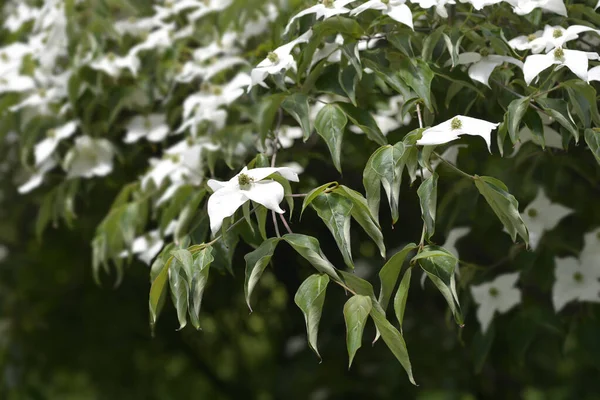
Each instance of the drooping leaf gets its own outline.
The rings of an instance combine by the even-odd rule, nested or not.
[[[193,256],[188,250],[184,249],[179,249],[172,252],[173,257],[182,265],[187,278],[188,280],[191,276],[192,267],[193,261]]]
[[[435,231],[435,225],[437,201],[437,189],[438,175],[434,171],[431,176],[421,183],[417,191],[420,201],[422,218],[426,228],[426,233],[425,237],[429,239],[432,237]]]
[[[341,252],[347,267],[354,268],[351,252],[350,231],[350,223],[353,204],[349,199],[337,193],[322,193],[314,199],[311,204],[332,234]]]
[[[518,210],[518,202],[515,197],[508,192],[508,188],[499,180],[495,178],[475,175],[474,181],[477,188],[484,197],[488,203],[509,233],[513,241],[515,241],[517,234],[528,244],[529,242],[529,235],[528,230],[521,217]]]
[[[152,281],[150,290],[149,299],[150,322],[151,326],[155,325],[163,305],[166,299],[167,289],[167,282],[169,278],[169,267],[171,262],[167,262],[162,264],[160,271]]]
[[[314,199],[325,191],[333,186],[337,186],[339,184],[336,182],[331,182],[324,184],[310,191],[304,198],[302,206],[301,215],[301,217],[306,207],[311,204]]]
[[[353,124],[359,127],[366,135],[370,139],[381,145],[387,144],[387,140],[381,131],[371,114],[366,110],[356,107],[349,103],[335,103],[347,116],[351,120]]]
[[[396,317],[399,323],[400,328],[400,332],[402,332],[403,319],[410,286],[410,282],[412,274],[412,267],[406,270],[394,298],[394,309]]]
[[[311,134],[311,129],[309,117],[309,99],[307,95],[300,93],[294,93],[283,100],[280,106],[297,121],[303,130],[303,140],[307,141]]]
[[[561,85],[566,87],[570,102],[574,107],[577,114],[584,125],[584,127],[589,128],[591,124],[590,118],[598,126],[600,123],[600,115],[596,99],[597,95],[596,91],[592,85],[578,79],[562,82]]]
[[[522,97],[514,100],[509,104],[507,112],[508,118],[507,116],[508,128],[509,137],[514,145],[518,140],[518,134],[521,121],[527,110],[529,106],[530,101],[530,97]]]
[[[585,129],[585,140],[588,146],[592,152],[598,163],[600,164],[600,132],[596,130],[592,129]]]
[[[187,324],[187,314],[189,303],[189,285],[184,267],[175,257],[173,259],[168,270],[171,298],[176,310],[180,326],[179,330],[183,329]]]
[[[285,93],[278,93],[273,95],[267,96],[262,98],[260,103],[256,106],[257,110],[253,114],[258,130],[261,143],[264,145],[266,139],[273,126],[279,108],[285,97]]]
[[[318,330],[322,312],[327,286],[329,282],[329,276],[324,274],[313,274],[304,281],[299,288],[295,296],[294,300],[296,304],[303,312],[305,319],[309,346],[316,353],[319,358],[321,358],[317,347]]]
[[[397,282],[403,263],[411,251],[417,248],[417,245],[413,243],[409,243],[401,250],[392,256],[381,269],[379,273],[379,277],[381,285],[379,297],[378,301],[384,311],[386,310]]]
[[[370,297],[361,295],[356,295],[352,297],[345,303],[343,311],[346,327],[346,340],[349,359],[349,368],[351,367],[355,354],[362,344],[362,337],[367,318],[372,308],[372,302]]]
[[[536,137],[539,142],[542,146],[542,148],[546,148],[545,147],[544,126],[541,117],[537,111],[530,107],[527,111],[523,118],[523,121],[531,132],[534,137]]]
[[[535,99],[542,107],[545,112],[571,133],[577,144],[579,140],[579,131],[570,114],[568,103],[564,100],[560,99],[540,98]]]
[[[354,106],[357,106],[356,95],[356,87],[359,81],[359,77],[355,69],[352,65],[348,65],[345,67],[340,69],[338,75],[338,81],[340,86],[346,94]]]
[[[329,262],[321,250],[319,242],[316,238],[309,236],[295,233],[293,234],[286,234],[281,238],[284,240],[291,246],[316,269],[320,272],[328,275],[335,280],[339,280],[335,267]]]
[[[379,213],[380,195],[380,186],[382,184],[387,195],[392,215],[392,219],[394,223],[398,220],[398,205],[403,166],[400,161],[406,148],[402,142],[398,142],[394,146],[390,145],[381,147],[372,154],[368,161],[363,174],[363,184],[366,190],[366,196],[368,204],[372,214],[378,218]]]
[[[358,192],[343,185],[339,185],[333,192],[343,195],[353,203],[351,214],[354,219],[358,222],[365,231],[377,245],[380,251],[381,256],[385,258],[386,251],[382,231],[376,218],[372,213],[368,206],[367,200]]]
[[[252,311],[250,300],[251,295],[255,287],[272,257],[276,248],[276,247],[280,240],[279,238],[269,238],[262,243],[257,249],[245,255],[246,267],[244,287],[246,302],[250,310]]]
[[[316,117],[315,126],[317,132],[325,141],[331,154],[334,165],[339,172],[341,172],[341,153],[344,129],[347,124],[348,120],[345,113],[337,106],[333,104],[326,104],[319,112]]]
[[[208,281],[210,266],[214,259],[212,252],[212,247],[208,246],[199,251],[194,258],[191,270],[191,276],[188,278],[190,282],[189,316],[193,326],[197,329],[200,329],[199,315],[201,308],[202,300],[205,288]]]
[[[427,63],[419,59],[404,58],[401,62],[399,68],[400,77],[405,81],[407,85],[411,87],[420,98],[424,101],[425,105],[429,111],[433,112],[433,104],[431,96],[431,84],[434,76],[433,72]]]

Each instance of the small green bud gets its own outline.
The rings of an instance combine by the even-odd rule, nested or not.
[[[5,62],[8,62],[9,61],[9,57],[8,56],[5,52],[1,52],[0,55],[0,59]]]
[[[462,122],[459,118],[455,117],[451,122],[451,128],[452,130],[456,130],[462,128]]]
[[[380,0],[381,2],[382,3],[387,5],[388,3],[389,5],[389,0]]]
[[[116,59],[116,55],[114,53],[110,52],[107,55],[108,60],[110,61],[114,61]]]
[[[219,96],[223,94],[223,92],[222,88],[218,86],[214,86],[212,89],[212,93],[217,96]]]
[[[562,30],[558,29],[555,29],[553,32],[553,37],[555,38],[559,38],[563,36],[563,34]]]
[[[334,0],[323,0],[323,5],[328,8],[333,8],[334,6]]]
[[[493,287],[492,286],[489,290],[489,293],[491,297],[497,297],[499,294],[499,292],[497,288]]]
[[[528,210],[527,214],[532,218],[536,218],[538,215],[538,211],[536,209],[532,208]]]
[[[150,129],[152,125],[150,120],[149,118],[145,118],[144,123],[144,128],[146,129]]]
[[[247,175],[242,173],[238,177],[238,182],[240,186],[244,186],[248,185],[254,181],[254,179]]]
[[[559,47],[554,50],[554,55],[555,59],[560,60],[562,60],[564,57],[564,53],[563,49]]]
[[[489,55],[489,50],[486,48],[482,48],[479,53],[483,57],[485,57]]]
[[[279,62],[279,57],[276,53],[272,52],[269,52],[267,56],[267,59],[274,64],[275,64]]]
[[[580,272],[576,272],[573,274],[573,278],[575,282],[582,283],[584,279],[582,274]]]
[[[531,34],[527,36],[528,43],[529,42],[530,42],[538,38],[537,37],[535,34]]]
[[[38,93],[41,98],[45,98],[47,94],[46,90],[44,88],[40,88]]]
[[[46,134],[46,136],[50,138],[54,138],[56,136],[56,132],[55,129],[49,129]]]

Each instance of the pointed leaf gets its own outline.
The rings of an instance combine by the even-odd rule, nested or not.
[[[299,234],[286,234],[281,238],[289,244],[304,258],[320,272],[328,275],[335,280],[339,280],[335,267],[329,262],[321,250],[319,242],[316,238],[310,236]]]
[[[353,203],[345,197],[336,193],[323,193],[315,198],[311,204],[332,234],[341,252],[347,267],[354,268],[351,252],[350,231],[350,222]]]
[[[402,327],[405,309],[410,285],[410,281],[412,274],[412,267],[407,269],[401,281],[395,296],[394,301],[394,309],[396,317],[399,323],[400,328],[400,332],[402,332]]]
[[[596,130],[592,129],[585,129],[585,140],[588,146],[592,152],[598,163],[600,164],[600,132]]]
[[[359,127],[367,136],[370,139],[381,145],[387,144],[387,140],[381,131],[376,122],[370,113],[364,109],[358,108],[348,103],[336,103],[339,108],[346,114],[353,124]]]
[[[344,306],[343,312],[346,325],[346,340],[349,359],[349,368],[351,367],[355,354],[362,344],[362,337],[367,318],[372,308],[372,302],[370,297],[361,295],[355,295],[348,300]]]
[[[400,63],[399,68],[399,72],[400,76],[408,86],[410,86],[420,98],[424,101],[425,105],[429,111],[433,112],[433,103],[431,97],[431,84],[434,74],[427,63],[419,59],[404,58]]]
[[[196,253],[191,270],[191,276],[189,277],[190,285],[189,314],[192,324],[196,329],[200,329],[199,317],[203,295],[209,276],[210,265],[214,260],[212,253],[212,247],[208,246]]]
[[[577,79],[564,82],[561,85],[566,87],[570,102],[575,108],[575,110],[585,127],[589,128],[591,124],[589,119],[593,120],[596,125],[600,125],[600,115],[598,109],[596,98],[597,94],[593,86],[583,81]]]
[[[331,182],[324,184],[310,191],[304,198],[302,206],[301,215],[301,217],[306,207],[311,204],[314,199],[328,189],[328,188],[337,186],[339,184],[336,182]]]
[[[294,299],[296,304],[302,311],[304,315],[306,324],[309,347],[320,357],[317,344],[319,321],[320,322],[327,286],[329,282],[329,275],[315,274],[310,276],[302,283],[297,292]]]
[[[508,193],[508,189],[500,180],[490,177],[475,175],[474,181],[477,188],[484,197],[488,203],[509,233],[514,242],[518,233],[527,245],[529,242],[529,235],[528,230],[521,217],[518,210],[518,202],[515,197]]]
[[[179,330],[183,329],[187,323],[187,314],[189,298],[189,286],[185,270],[182,264],[178,260],[174,258],[168,271],[170,285],[170,289],[172,301],[176,309],[179,322],[180,325]]]
[[[257,283],[273,255],[276,247],[280,240],[279,238],[269,238],[262,243],[257,249],[245,255],[246,267],[244,287],[245,296],[248,307],[252,311],[250,300],[251,295]]]
[[[541,105],[545,112],[571,133],[577,144],[579,140],[579,131],[572,118],[569,111],[569,104],[563,99],[537,98],[536,101]]]
[[[345,113],[340,108],[333,104],[326,104],[319,112],[316,117],[315,126],[317,132],[325,141],[331,154],[333,162],[337,170],[341,173],[341,153],[344,129],[347,124],[348,120]]]
[[[295,93],[285,98],[281,104],[281,107],[293,117],[300,125],[303,131],[303,139],[306,143],[311,134],[311,129],[309,117],[309,107],[308,96],[301,93]]]
[[[403,263],[411,251],[417,248],[417,245],[413,243],[409,243],[401,250],[392,256],[381,269],[379,273],[379,277],[381,284],[379,299],[379,303],[385,312],[386,310],[397,282]]]
[[[438,175],[434,171],[431,176],[421,183],[421,184],[417,191],[420,201],[422,218],[426,228],[426,233],[425,237],[429,239],[432,237],[435,231],[435,225],[437,201],[437,189]]]
[[[518,134],[521,121],[527,110],[529,106],[530,101],[530,97],[523,97],[514,100],[509,104],[507,112],[508,117],[507,119],[508,125],[507,130],[508,128],[509,137],[514,145],[518,140]]]
[[[169,267],[172,262],[165,262],[156,277],[152,282],[150,290],[149,299],[150,323],[152,326],[156,324],[159,315],[166,298],[167,290],[167,283],[169,276]],[[158,262],[158,260],[154,262]]]
[[[346,67],[340,69],[338,75],[338,81],[340,86],[344,91],[354,106],[357,106],[356,95],[356,87],[359,81],[359,76],[355,68],[351,65],[347,65]]]

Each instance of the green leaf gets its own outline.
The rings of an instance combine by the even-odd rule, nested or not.
[[[418,260],[421,267],[427,274],[427,275],[436,286],[445,299],[451,310],[457,323],[462,326],[463,322],[455,286],[455,268],[458,261],[455,256],[446,250],[438,246],[427,246],[412,260]]]
[[[354,268],[351,252],[350,231],[350,226],[351,214],[353,207],[352,201],[337,193],[322,193],[314,199],[311,204],[332,234],[341,252],[347,267]]]
[[[433,103],[431,97],[431,84],[434,74],[427,63],[419,59],[404,58],[401,62],[399,68],[399,72],[400,76],[408,86],[412,88],[415,92],[424,102],[429,111],[433,112]]]
[[[167,261],[162,267],[160,271],[152,281],[149,298],[150,323],[152,327],[156,324],[158,317],[166,299],[167,287],[167,281],[169,277],[169,267],[172,261]]]
[[[367,200],[358,192],[343,185],[341,185],[332,192],[342,194],[354,204],[351,213],[352,217],[360,224],[363,229],[371,238],[379,248],[381,256],[385,258],[386,251],[382,232],[375,216],[371,212],[368,206]]]
[[[575,80],[571,80],[561,83],[561,85],[566,87],[570,102],[574,106],[575,110],[585,127],[589,128],[591,124],[590,117],[596,125],[600,125],[600,116],[596,100],[597,94],[593,86],[583,81],[577,79]]]
[[[168,270],[170,289],[172,301],[176,309],[178,318],[180,325],[179,330],[183,329],[187,324],[187,314],[189,298],[189,286],[185,270],[182,264],[174,257]]]
[[[514,242],[518,233],[527,245],[529,241],[528,230],[521,217],[518,210],[518,202],[515,197],[509,193],[507,188],[500,180],[490,177],[475,175],[474,181],[477,188],[484,197],[488,203],[509,233]]]
[[[321,250],[319,242],[316,238],[310,236],[299,234],[286,234],[281,238],[284,240],[294,248],[294,250],[304,258],[320,272],[328,275],[334,279],[339,281],[339,277],[334,266],[329,262]]]
[[[579,140],[579,134],[578,129],[573,120],[570,114],[568,104],[565,100],[557,99],[547,99],[537,98],[536,100],[542,107],[545,112],[571,133],[577,144]]]
[[[528,108],[528,109],[523,119],[526,125],[532,133],[532,134],[538,141],[545,150],[544,126],[539,113],[532,108]]]
[[[361,295],[356,295],[352,297],[345,303],[343,311],[346,327],[346,340],[349,359],[349,369],[351,365],[357,351],[361,346],[363,333],[367,318],[372,308],[372,302],[370,297]]]
[[[360,38],[365,32],[355,19],[342,17],[338,15],[332,18],[327,19],[320,23],[315,24],[313,27],[313,36],[321,38],[325,36],[336,34],[344,34],[352,37],[356,39]]]
[[[437,189],[438,175],[434,172],[431,176],[421,183],[417,191],[420,201],[422,218],[425,224],[426,230],[426,238],[429,239],[433,236],[435,229],[436,210],[437,202]]]
[[[592,129],[585,129],[585,140],[588,146],[592,152],[598,163],[600,164],[600,132],[596,130]]]
[[[384,311],[386,310],[397,282],[401,269],[404,262],[410,252],[417,248],[417,245],[413,243],[409,243],[401,250],[392,256],[381,269],[379,273],[379,277],[381,285],[379,297],[378,301]]]
[[[344,271],[339,271],[345,285],[350,289],[357,294],[367,296],[371,298],[373,303],[373,307],[380,307],[375,297],[373,287],[369,282],[353,273]]]
[[[307,205],[310,205],[315,198],[324,192],[324,191],[333,186],[334,187],[338,185],[338,183],[336,182],[330,182],[325,184],[324,184],[310,191],[304,198],[303,205],[302,203],[301,217]]]
[[[400,328],[400,332],[402,332],[402,327],[404,315],[410,284],[412,273],[412,268],[408,268],[404,274],[397,291],[394,300],[394,309],[396,317],[399,323]]]
[[[518,134],[521,121],[527,110],[529,106],[530,101],[530,97],[522,97],[514,100],[509,104],[507,112],[508,117],[507,119],[508,125],[508,129],[509,137],[514,145],[518,140]]]
[[[266,138],[271,130],[279,108],[285,97],[284,93],[279,93],[269,96],[263,97],[261,102],[257,106],[255,112],[251,115],[254,115],[256,126],[257,124],[260,139],[262,144],[264,145]]]
[[[446,28],[446,25],[442,25],[426,36],[423,41],[423,45],[421,53],[421,58],[425,61],[429,61],[432,59],[432,55],[434,50],[442,36],[443,33]]]
[[[188,250],[184,249],[179,249],[172,252],[173,257],[182,265],[187,278],[188,279],[191,277],[192,265],[194,261],[192,254]]]
[[[293,117],[300,125],[303,131],[303,139],[306,143],[311,134],[311,129],[309,117],[309,104],[307,95],[300,93],[295,93],[285,98],[281,104],[281,107]]]
[[[259,232],[264,241],[265,240],[267,239],[266,225],[267,215],[268,215],[268,211],[264,206],[260,205],[258,205],[258,207],[255,212],[257,220]]]
[[[387,144],[387,140],[381,131],[376,122],[370,113],[364,109],[358,108],[348,103],[336,103],[337,106],[346,114],[353,124],[359,127],[367,136],[370,139],[381,145]]]
[[[331,154],[333,162],[337,170],[341,173],[341,155],[343,135],[345,127],[347,124],[348,120],[345,113],[337,106],[333,104],[327,104],[318,113],[315,120],[315,127],[317,132],[325,141]]]
[[[416,385],[412,372],[412,368],[405,341],[400,333],[386,318],[384,313],[378,307],[373,307],[371,310],[370,315],[373,320],[385,343],[400,363],[405,370],[409,378],[410,382]]]
[[[255,287],[272,257],[276,248],[276,247],[280,240],[279,238],[269,238],[262,243],[257,249],[245,255],[246,266],[244,288],[246,302],[250,310],[252,311],[250,299],[252,293]]]
[[[194,219],[195,214],[199,205],[205,196],[206,194],[206,190],[201,190],[194,194],[190,199],[179,215],[174,234],[175,242],[178,243],[186,236],[187,236],[191,228],[191,224]]]
[[[398,219],[398,205],[402,174],[403,165],[400,161],[405,151],[405,146],[401,141],[393,146],[389,145],[381,147],[372,154],[368,161],[363,174],[363,185],[365,186],[367,202],[372,214],[378,219],[380,199],[380,186],[382,184],[387,195],[394,224]]]
[[[340,68],[338,75],[338,81],[340,86],[344,91],[354,106],[357,106],[356,95],[356,87],[359,81],[359,77],[355,69],[351,64],[343,68]]]
[[[212,247],[208,246],[196,253],[191,270],[191,276],[188,278],[190,282],[190,297],[189,301],[190,305],[188,312],[193,326],[197,329],[200,329],[199,317],[203,295],[209,276],[210,265],[214,260],[212,253]]]
[[[321,274],[315,274],[310,276],[302,283],[297,292],[294,299],[295,303],[303,312],[305,319],[309,345],[319,358],[321,357],[318,351],[317,343],[319,322],[320,322],[327,286],[329,282],[329,276]]]

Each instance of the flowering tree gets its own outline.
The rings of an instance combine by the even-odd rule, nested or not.
[[[121,187],[92,238],[94,276],[100,283],[113,276],[120,283],[125,266],[135,258],[151,266],[149,297],[150,324],[153,329],[164,306],[173,304],[182,330],[188,323],[200,330],[203,324],[201,305],[215,271],[244,276],[244,296],[250,311],[263,275],[279,247],[288,246],[298,255],[280,267],[300,269],[305,275],[293,299],[305,317],[308,344],[319,358],[319,324],[328,292],[341,289],[349,298],[337,307],[344,317],[349,364],[362,344],[364,326],[374,322],[374,342],[382,339],[415,384],[403,327],[405,313],[418,314],[418,307],[406,307],[410,291],[418,290],[418,278],[438,290],[458,328],[479,323],[479,339],[492,343],[495,316],[524,308],[560,313],[573,302],[600,302],[600,216],[597,205],[600,170],[600,116],[595,88],[599,79],[600,16],[589,3],[564,4],[562,0],[452,1],[357,0],[289,1],[207,0],[167,0],[163,2],[47,0],[38,5],[15,1],[4,6],[4,37],[0,51],[0,110],[6,170],[21,165],[12,180],[23,196],[41,193],[37,229],[41,236],[51,221],[73,225],[91,186],[105,181]],[[375,259],[375,280],[358,273],[360,259]],[[244,253],[245,267],[233,263],[234,254]]]

